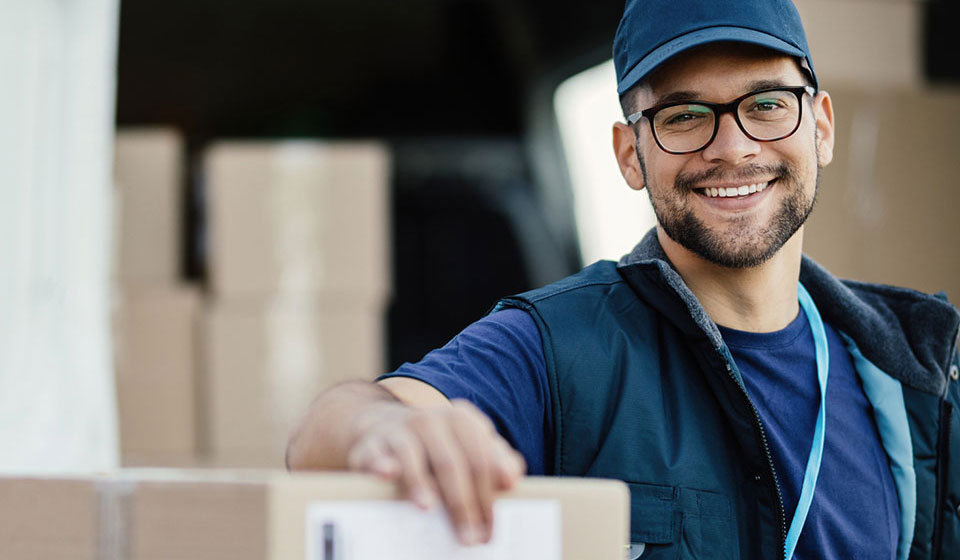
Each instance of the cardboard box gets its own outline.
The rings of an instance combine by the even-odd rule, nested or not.
[[[960,89],[934,91],[831,89],[836,119],[836,142],[833,162],[823,170],[818,204],[805,231],[805,250],[837,275],[861,280],[899,285],[929,292],[945,290],[954,303],[960,299],[960,227],[955,210],[960,207],[960,186],[956,174],[956,162],[960,140]]]
[[[375,142],[283,142],[230,142],[213,145],[204,156],[204,178],[208,200],[209,266],[211,285],[217,295],[225,298],[262,297],[276,293],[317,293],[380,298],[390,291],[389,210],[389,186],[390,164],[387,148]]]
[[[205,320],[204,399],[206,449],[213,465],[239,467],[282,467],[286,443],[290,432],[320,391],[338,382],[353,379],[372,380],[383,372],[385,340],[383,304],[378,302],[365,304],[334,301],[321,302],[274,298],[267,301],[217,301],[209,308]]]
[[[196,288],[181,287],[129,290],[122,294],[114,314],[115,358],[119,429],[123,464],[130,464],[130,457],[137,457],[131,463],[160,465],[177,464],[172,457],[189,457],[195,454],[197,447],[197,376],[200,297]]]
[[[368,476],[345,473],[290,474],[280,471],[131,470],[105,475],[61,479],[24,476],[0,476],[0,550],[5,558],[21,560],[169,560],[290,560],[306,558],[307,506],[322,500],[399,500],[395,486]],[[629,530],[629,493],[624,483],[611,480],[535,477],[523,479],[515,490],[499,497],[558,501],[560,507],[563,559],[568,560],[622,560]],[[370,537],[377,536],[377,527],[370,526]]]
[[[182,137],[174,130],[165,128],[145,128],[141,129],[121,129],[116,133],[115,156],[115,199],[117,228],[114,274],[121,285],[171,285],[178,279],[180,267],[184,161]]]
[[[99,560],[99,498],[93,478],[16,477],[7,475],[0,478],[0,557],[21,560]]]
[[[822,88],[829,89],[838,86],[885,87],[908,87],[920,84],[923,79],[922,66],[922,23],[924,3],[916,0],[893,0],[877,1],[855,0],[796,0],[795,4],[803,21],[815,68]]]
[[[221,472],[186,472],[153,475],[152,479],[138,475],[130,497],[130,512],[127,522],[131,560],[146,560],[176,558],[180,560],[283,560],[306,558],[306,507],[317,500],[390,500],[398,498],[395,486],[366,476],[342,473],[289,475],[284,472],[236,474]],[[563,559],[568,560],[622,560],[628,537],[629,513],[629,493],[623,482],[594,479],[528,478],[521,481],[517,489],[502,497],[559,500],[561,511]],[[377,527],[370,527],[371,539],[377,535]]]

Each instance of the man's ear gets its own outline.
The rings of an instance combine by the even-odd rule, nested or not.
[[[612,130],[614,151],[621,173],[628,185],[635,190],[642,190],[645,186],[643,173],[636,150],[636,137],[633,129],[625,123],[615,122]]]
[[[813,106],[813,111],[816,121],[817,132],[816,145],[819,165],[823,167],[830,163],[833,157],[833,150],[835,138],[834,130],[834,117],[832,105],[832,101],[828,92],[824,91],[820,91],[814,99]]]

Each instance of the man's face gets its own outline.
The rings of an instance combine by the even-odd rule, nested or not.
[[[716,139],[701,152],[679,155],[665,153],[656,144],[647,118],[634,125],[635,157],[639,172],[639,186],[624,173],[633,188],[647,188],[661,229],[671,240],[706,260],[732,269],[758,266],[775,254],[801,227],[814,206],[820,166],[828,162],[832,153],[832,114],[826,97],[826,114],[823,105],[826,94],[820,94],[815,101],[807,94],[802,101],[803,116],[799,129],[790,137],[772,142],[758,142],[745,136],[730,113],[720,117]],[[677,56],[659,69],[634,97],[636,111],[658,104],[668,96],[694,100],[725,102],[769,85],[798,86],[808,84],[794,59],[772,55],[770,50],[732,45],[715,45]],[[728,197],[712,196],[715,190],[745,187],[756,192]],[[618,159],[622,159],[628,150],[618,145]]]

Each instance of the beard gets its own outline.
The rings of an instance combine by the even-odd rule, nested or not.
[[[732,219],[725,231],[715,231],[696,216],[688,201],[689,196],[702,196],[693,191],[691,187],[704,181],[730,179],[733,175],[718,168],[695,174],[679,174],[676,178],[671,192],[665,192],[648,182],[644,163],[641,158],[641,168],[652,206],[659,224],[670,238],[691,252],[712,263],[728,268],[741,269],[759,266],[774,256],[805,222],[814,208],[819,190],[820,166],[818,160],[813,197],[806,196],[796,168],[785,163],[769,166],[751,165],[737,170],[735,177],[744,184],[752,183],[751,178],[776,177],[773,187],[785,194],[780,206],[768,224],[757,224],[753,216],[739,216]]]

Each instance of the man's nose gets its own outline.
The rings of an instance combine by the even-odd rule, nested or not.
[[[748,137],[738,124],[732,112],[719,116],[718,130],[712,143],[703,150],[702,154],[705,159],[714,162],[725,162],[731,164],[741,164],[759,154],[761,147],[760,143]]]

